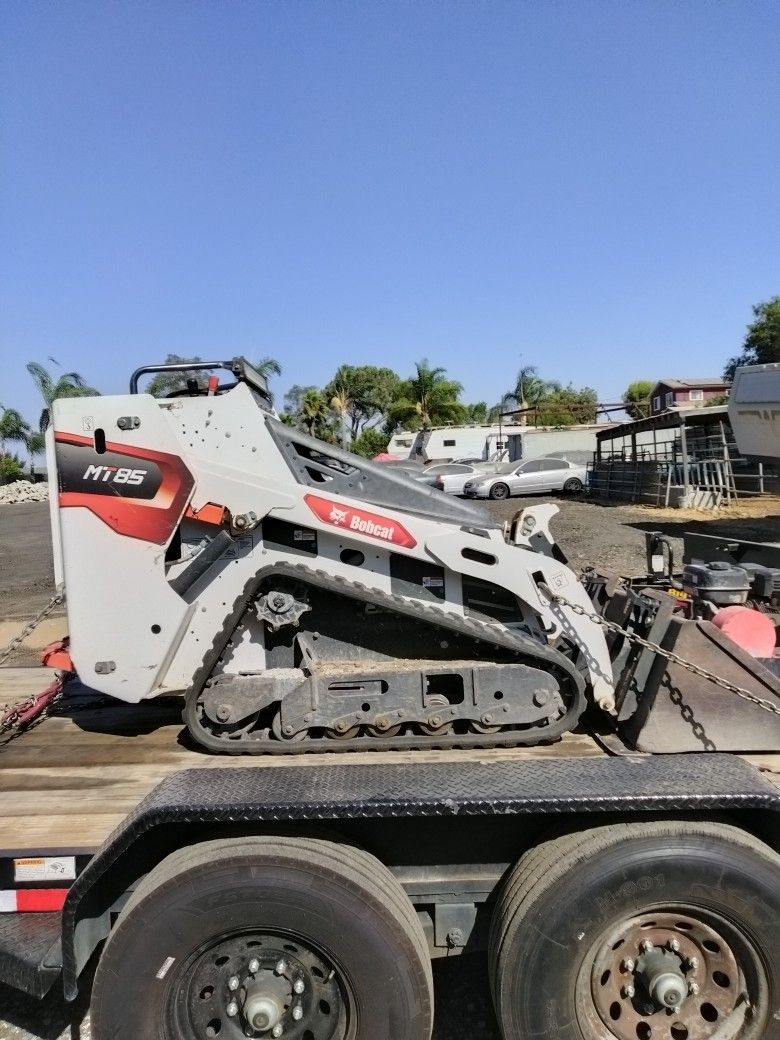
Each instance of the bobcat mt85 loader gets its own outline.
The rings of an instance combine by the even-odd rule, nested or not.
[[[646,751],[769,750],[780,747],[780,684],[775,674],[702,619],[681,618],[671,597],[625,589],[596,594],[574,574],[549,530],[554,505],[528,507],[502,528],[478,505],[458,500],[282,424],[273,411],[264,378],[243,359],[178,367],[212,371],[205,386],[195,380],[163,400],[137,391],[141,375],[177,367],[149,366],[134,373],[128,395],[57,400],[47,435],[56,580],[66,596],[72,666],[87,686],[129,704],[162,695],[183,694],[185,721],[194,740],[209,750],[231,754],[391,748],[518,746],[551,741],[578,725],[592,727],[629,747]]]

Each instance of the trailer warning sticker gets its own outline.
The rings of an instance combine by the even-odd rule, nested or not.
[[[74,880],[76,876],[76,862],[75,857],[69,856],[61,857],[38,857],[14,859],[14,879],[16,883],[43,882]]]
[[[369,536],[385,542],[408,548],[414,547],[417,543],[408,530],[395,520],[341,503],[321,498],[308,493],[305,497],[306,503],[318,519],[330,525]]]

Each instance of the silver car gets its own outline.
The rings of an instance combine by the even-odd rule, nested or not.
[[[560,458],[541,458],[519,463],[504,464],[500,472],[470,479],[465,483],[463,493],[467,497],[501,500],[512,496],[557,491],[573,494],[582,492],[586,484],[587,469],[585,465]]]

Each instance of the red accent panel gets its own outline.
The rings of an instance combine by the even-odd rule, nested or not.
[[[68,889],[19,889],[16,894],[17,912],[46,912],[62,910],[68,893]]]
[[[325,523],[354,533],[368,536],[385,542],[411,549],[418,543],[407,529],[394,519],[319,497],[308,493],[305,497],[306,503],[317,518]]]
[[[59,492],[59,508],[85,507],[118,533],[158,544],[165,544],[170,538],[190,497],[195,479],[178,456],[135,446],[106,442],[106,450],[131,458],[151,461],[159,467],[163,475],[163,481],[154,498],[148,501],[117,496],[95,495],[85,492]],[[93,447],[93,439],[75,434],[57,432],[55,441],[78,446]]]
[[[48,645],[41,653],[41,658],[42,664],[46,667],[68,672],[75,672],[76,670],[71,660],[69,652],[69,636]]]
[[[222,524],[226,511],[225,507],[212,503],[205,503],[198,511],[194,511],[191,506],[188,506],[185,512],[185,516],[206,523],[218,526]]]

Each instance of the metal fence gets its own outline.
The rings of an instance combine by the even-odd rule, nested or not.
[[[646,503],[659,506],[682,505],[701,508],[717,508],[745,497],[780,491],[780,484],[775,473],[766,471],[761,464],[749,462],[740,455],[728,419],[713,417],[711,421],[689,424],[681,417],[676,425],[659,428],[632,430],[628,423],[611,437],[600,437],[599,450],[589,468],[589,485],[592,492],[604,498]]]

